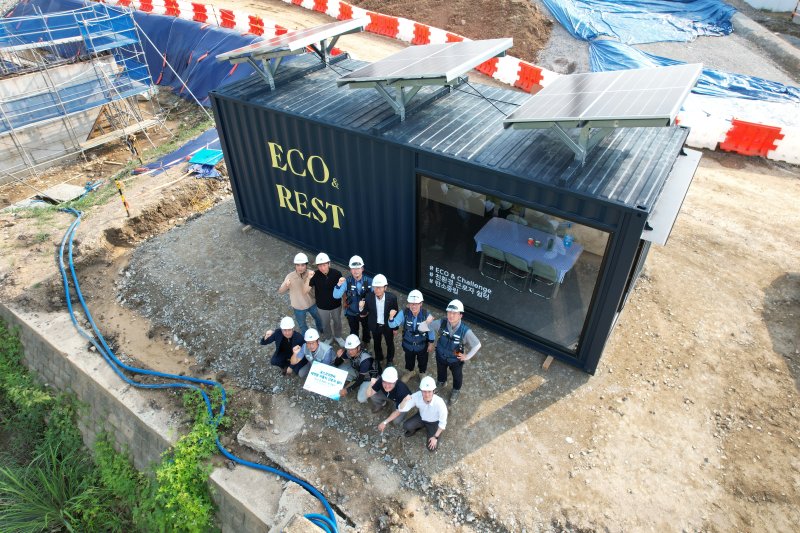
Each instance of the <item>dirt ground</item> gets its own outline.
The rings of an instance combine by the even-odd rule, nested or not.
[[[407,18],[474,39],[488,39],[506,37],[513,37],[514,45],[508,53],[528,61],[534,61],[539,51],[547,42],[553,22],[541,12],[541,8],[536,4],[528,0],[451,0],[447,1],[435,0],[353,0],[352,4],[365,9],[389,15]],[[495,21],[488,25],[486,21]]]
[[[800,266],[800,249],[794,229],[800,225],[800,173],[796,167],[728,154],[705,152],[667,247],[653,247],[644,272],[616,326],[595,377],[555,362],[548,372],[541,370],[543,356],[482,328],[475,328],[485,347],[465,370],[465,393],[455,407],[439,453],[424,452],[421,438],[405,439],[394,429],[381,438],[374,426],[382,419],[350,398],[338,403],[321,401],[302,391],[298,383],[278,376],[266,363],[271,351],[257,346],[258,337],[289,309],[273,291],[296,248],[257,231],[241,232],[226,183],[189,179],[158,189],[181,176],[181,169],[130,181],[127,192],[135,217],[129,220],[116,199],[90,210],[78,233],[79,272],[90,309],[123,354],[156,369],[218,378],[233,390],[232,421],[222,441],[247,458],[267,460],[316,483],[355,529],[362,531],[796,531],[800,518]],[[47,218],[0,213],[0,300],[34,311],[64,309],[53,252],[72,217],[58,213]],[[311,26],[321,16],[277,1],[257,4],[288,26]],[[347,36],[348,44],[364,59],[379,46],[398,46],[376,36]],[[234,330],[225,320],[247,315]],[[90,173],[83,163],[63,172]],[[0,187],[0,198],[12,196]]]

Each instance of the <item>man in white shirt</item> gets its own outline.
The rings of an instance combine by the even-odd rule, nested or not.
[[[402,413],[407,413],[416,407],[418,412],[403,424],[406,436],[411,436],[424,427],[427,433],[427,446],[430,451],[436,451],[442,432],[446,429],[448,410],[443,398],[435,394],[436,385],[432,377],[426,376],[420,381],[420,390],[405,398],[398,408],[385,420],[378,427],[382,432],[388,424]]]

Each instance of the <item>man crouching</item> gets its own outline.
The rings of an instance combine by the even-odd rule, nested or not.
[[[406,437],[412,436],[420,429],[425,428],[427,435],[427,446],[430,451],[436,451],[441,434],[446,429],[448,410],[444,400],[435,393],[436,384],[432,377],[426,376],[420,381],[420,390],[405,398],[400,405],[379,427],[382,432],[386,425],[403,413],[407,413],[416,407],[418,412],[407,420],[403,425]]]

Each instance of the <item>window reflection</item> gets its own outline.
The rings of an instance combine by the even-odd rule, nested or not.
[[[419,221],[420,277],[422,287],[447,299],[457,297],[468,306],[492,319],[507,323],[531,335],[545,339],[575,352],[596,284],[608,240],[608,233],[498,198],[485,195],[420,175]]]

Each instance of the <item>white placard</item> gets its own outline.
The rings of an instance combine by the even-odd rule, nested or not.
[[[344,370],[316,361],[314,361],[304,384],[303,388],[331,399],[336,400],[340,400],[340,392],[344,385],[348,374],[348,370]]]

